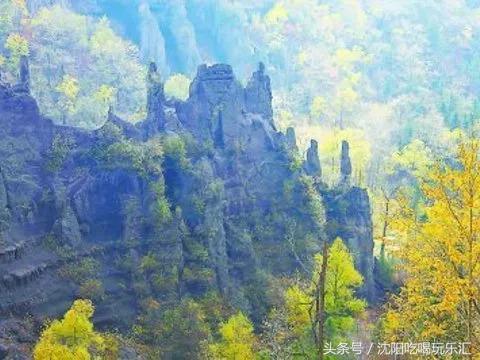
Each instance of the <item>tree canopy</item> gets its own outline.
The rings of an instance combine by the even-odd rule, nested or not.
[[[33,355],[35,360],[90,360],[102,355],[105,350],[105,340],[99,333],[95,332],[91,319],[94,312],[94,308],[90,300],[76,300],[71,307],[65,314],[62,320],[55,320],[44,329],[37,344],[35,346]]]

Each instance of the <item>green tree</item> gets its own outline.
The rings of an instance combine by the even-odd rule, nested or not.
[[[30,19],[24,21],[30,35],[30,62],[32,70],[32,91],[43,113],[57,121],[65,121],[65,113],[68,113],[68,123],[73,125],[94,128],[104,124],[109,107],[113,106],[117,114],[126,120],[137,121],[144,115],[146,96],[145,69],[139,60],[138,48],[115,34],[106,18],[96,20],[75,13],[61,6],[53,6],[46,8],[42,8]],[[64,91],[58,91],[59,86],[63,90],[73,89],[71,81],[65,82],[66,75],[76,80],[77,90],[74,103],[74,112],[66,112],[71,108],[72,98]],[[63,106],[58,106],[59,96]]]
[[[347,340],[355,328],[356,317],[362,313],[366,305],[364,300],[358,299],[355,295],[355,291],[363,282],[362,277],[355,268],[353,258],[349,251],[340,238],[337,238],[331,246],[325,246],[323,253],[315,255],[315,267],[310,284],[306,286],[295,285],[287,289],[285,296],[285,304],[287,312],[287,319],[296,337],[296,346],[309,357],[323,356],[323,346],[325,342],[338,343]]]
[[[209,348],[212,355],[215,359],[232,360],[251,360],[255,359],[255,351],[254,349],[257,341],[253,330],[253,326],[249,319],[243,314],[240,312],[228,319],[228,321],[222,324],[219,330],[221,340],[217,343],[211,344]]]
[[[112,95],[112,102],[115,107],[115,111],[122,117],[128,120],[134,121],[138,118],[139,114],[145,112],[146,90],[146,68],[139,61],[139,52],[135,45],[123,39],[114,32],[110,25],[108,19],[104,17],[98,21],[95,25],[94,31],[89,40],[89,52],[95,65],[91,76],[96,78],[99,84],[108,86],[116,89]]]
[[[353,258],[348,249],[339,237],[337,238],[330,248],[327,265],[327,270],[325,292],[326,323],[327,332],[331,340],[337,342],[345,339],[355,326],[355,317],[361,314],[365,308],[366,304],[364,300],[358,299],[355,295],[355,290],[362,285],[363,281],[362,277],[359,272],[355,269]],[[317,255],[316,260],[318,268],[321,265],[323,259]]]
[[[94,300],[103,300],[105,296],[105,291],[103,285],[101,281],[97,279],[89,279],[80,285],[79,292],[79,296],[82,298],[86,298]]]
[[[319,119],[324,115],[326,106],[327,106],[325,98],[322,96],[315,96],[311,104],[310,109],[310,115],[315,119]]]
[[[19,29],[20,25],[20,21],[27,12],[27,8],[24,0],[5,0],[0,3],[0,41],[3,43],[6,37]]]
[[[429,170],[433,164],[434,160],[434,156],[432,150],[426,145],[424,141],[418,139],[414,139],[408,144],[399,150],[394,152],[387,163],[387,173],[393,174],[396,172],[407,172],[415,178],[421,178],[427,175]]]
[[[205,314],[201,306],[193,300],[189,299],[184,300],[173,308],[166,309],[161,309],[159,304],[154,300],[147,301],[145,314],[140,317],[139,322],[135,327],[135,332],[141,341],[151,346],[154,350],[154,354],[157,358],[176,359],[199,359],[205,346],[210,340],[210,329],[207,323]]]

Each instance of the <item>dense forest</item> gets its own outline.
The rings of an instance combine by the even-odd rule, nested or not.
[[[68,360],[107,359],[354,359],[415,358],[480,359],[480,127],[480,2],[473,0],[261,0],[0,0],[0,359]]]

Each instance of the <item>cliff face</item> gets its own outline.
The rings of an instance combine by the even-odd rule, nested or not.
[[[111,112],[105,126],[93,132],[56,125],[41,116],[28,90],[28,67],[22,70],[22,83],[16,86],[0,85],[0,315],[29,312],[42,317],[61,314],[74,298],[86,292],[97,302],[96,322],[103,326],[128,327],[133,323],[141,300],[150,297],[168,301],[188,294],[195,296],[214,289],[259,320],[269,301],[263,291],[271,275],[292,273],[308,263],[323,241],[340,235],[352,250],[365,280],[363,295],[372,299],[373,244],[369,200],[365,190],[350,186],[345,172],[337,189],[327,189],[322,183],[316,141],[312,143],[303,166],[296,164],[295,133],[290,128],[285,135],[275,129],[272,116],[270,81],[261,64],[245,88],[239,83],[228,65],[201,66],[191,86],[189,99],[184,102],[166,101],[156,68],[152,64],[149,74],[148,115],[146,120],[134,126],[124,122]],[[342,163],[349,163],[347,145]]]
[[[223,62],[237,65],[242,79],[251,73],[251,66],[245,65],[244,59],[246,54],[252,59],[261,59],[260,53],[246,41],[243,30],[246,18],[251,16],[254,11],[263,14],[273,5],[273,1],[251,2],[221,2],[214,0],[97,0],[27,0],[26,3],[30,13],[35,14],[41,7],[55,5],[67,7],[79,13],[99,18],[107,16],[115,30],[125,38],[129,39],[138,45],[144,62],[155,61],[164,77],[178,72],[192,77],[198,65],[205,61]]]

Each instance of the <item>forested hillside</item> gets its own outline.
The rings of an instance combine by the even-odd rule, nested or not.
[[[279,0],[251,1],[223,0],[0,0],[0,359],[326,359],[393,356],[401,343],[405,358],[443,355],[455,359],[479,357],[480,310],[479,259],[480,220],[479,99],[480,4],[476,1]],[[437,344],[434,350],[422,344]]]
[[[108,102],[115,102],[119,112],[132,121],[141,119],[145,104],[142,95],[142,71],[137,64],[155,61],[164,80],[171,78],[167,88],[178,97],[184,98],[200,63],[227,63],[233,66],[242,81],[246,82],[260,60],[272,78],[275,111],[278,127],[296,125],[302,148],[307,146],[311,133],[319,140],[323,163],[330,165],[333,182],[338,145],[342,138],[350,140],[355,161],[354,178],[359,184],[375,186],[379,175],[399,165],[392,153],[407,146],[420,146],[425,152],[442,150],[450,145],[451,129],[468,127],[477,115],[479,10],[475,1],[404,1],[395,4],[376,1],[241,1],[103,1],[87,0],[79,2],[53,1],[60,7],[45,9],[52,1],[32,0],[23,2],[14,9],[4,5],[6,17],[1,37],[5,55],[12,54],[12,69],[20,53],[32,52],[32,69],[38,62],[40,69],[31,73],[39,78],[33,92],[42,97],[41,108],[56,120],[84,126],[99,126],[101,117],[91,113],[105,113]],[[96,120],[86,124],[83,113]],[[40,89],[46,86],[52,90],[46,93]],[[120,41],[119,36],[129,40],[130,44]],[[62,106],[51,107],[59,100]]]

